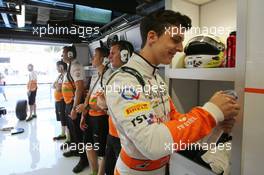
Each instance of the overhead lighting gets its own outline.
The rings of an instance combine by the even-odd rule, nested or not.
[[[19,28],[21,28],[25,27],[25,5],[21,5],[21,15],[17,15],[17,24]]]

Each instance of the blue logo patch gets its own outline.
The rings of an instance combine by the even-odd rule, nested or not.
[[[125,88],[127,89],[123,89],[121,93],[122,98],[126,99],[127,100],[138,100],[140,96],[140,93],[136,93],[136,91],[132,88]]]

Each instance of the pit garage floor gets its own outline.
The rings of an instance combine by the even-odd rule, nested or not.
[[[25,128],[25,132],[21,134],[11,135],[9,131],[0,131],[0,174],[3,175],[58,175],[56,174],[70,175],[74,174],[71,169],[77,164],[79,157],[64,158],[62,154],[63,153],[60,149],[60,145],[64,142],[62,141],[58,142],[54,142],[52,139],[54,136],[60,133],[60,123],[56,121],[54,111],[54,109],[49,109],[47,110],[39,110],[37,113],[38,117],[29,122],[24,121],[20,121],[16,118],[14,113],[10,113],[0,118],[0,128],[12,126],[15,127]],[[77,175],[85,175],[89,174],[89,169],[87,168],[82,172]]]

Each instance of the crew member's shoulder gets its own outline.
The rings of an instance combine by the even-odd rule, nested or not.
[[[109,77],[111,76],[114,71],[110,68],[106,68],[108,69],[104,72],[103,76],[108,78]]]
[[[138,82],[136,77],[127,72],[125,72],[120,69],[117,70],[111,74],[111,75],[108,80],[107,85],[112,84],[121,84],[125,85],[138,84],[140,83]]]

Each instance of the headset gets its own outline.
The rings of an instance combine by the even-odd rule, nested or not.
[[[74,45],[72,46],[66,46],[63,48],[67,49],[67,57],[71,59],[76,58],[77,55],[75,46]]]
[[[69,58],[73,58],[73,52],[72,51],[68,51],[67,54],[68,59]]]
[[[130,42],[124,41],[118,41],[118,45],[120,46],[120,52],[121,60],[123,63],[127,63],[128,61],[128,60],[134,51],[132,44],[128,43]]]
[[[121,60],[124,64],[125,63],[128,61],[129,55],[129,51],[125,49],[120,51]]]
[[[108,57],[104,57],[103,60],[102,64],[105,66],[109,63],[110,63],[109,58]]]

